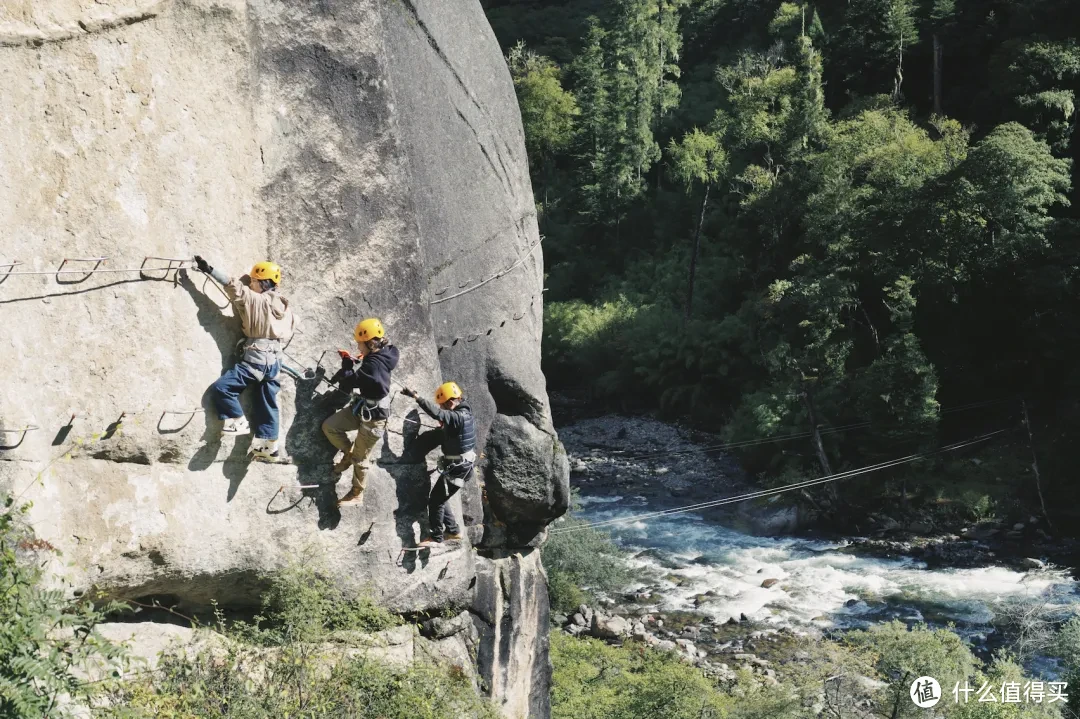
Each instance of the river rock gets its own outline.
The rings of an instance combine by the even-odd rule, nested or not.
[[[674,641],[668,640],[661,640],[655,645],[655,649],[659,651],[663,651],[667,652],[674,651],[678,648]]]
[[[1025,523],[1017,523],[1013,525],[1013,531],[1023,531],[1025,527]]]
[[[856,599],[853,598],[846,601],[844,606],[847,607],[853,607],[857,605],[858,605],[860,600]]]
[[[553,623],[560,626],[567,624],[570,620],[567,615],[561,614],[556,614],[553,618]]]
[[[965,529],[961,534],[964,539],[986,540],[991,538],[998,534],[1000,530],[995,526],[988,524],[982,524]]]
[[[597,638],[606,639],[619,639],[629,635],[631,626],[625,618],[619,616],[603,617],[596,613],[593,619],[591,630],[591,634]]]
[[[679,638],[675,640],[675,644],[689,657],[696,657],[697,651],[695,644],[690,640],[683,638]]]
[[[570,618],[571,623],[574,625],[583,627],[587,626],[587,621],[583,615],[579,611]]]
[[[769,589],[779,583],[779,579],[773,578],[768,578],[763,581],[760,586],[763,588]]]
[[[1040,559],[1027,557],[1029,558],[1021,558],[1018,563],[1020,566],[1026,569],[1033,569],[1037,570],[1046,568],[1047,564]]]
[[[928,534],[933,531],[933,527],[929,522],[923,521],[917,521],[909,523],[907,530],[915,534],[922,535]]]

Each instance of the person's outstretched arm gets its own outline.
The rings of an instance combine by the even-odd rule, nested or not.
[[[209,265],[207,261],[199,255],[195,255],[194,260],[196,265],[199,270],[209,275],[216,281],[223,286],[227,295],[232,302],[243,302],[245,299],[245,294],[250,293],[250,289],[243,284],[242,277],[235,278],[231,278],[224,272]]]
[[[415,399],[417,403],[429,416],[442,422],[445,427],[456,429],[464,426],[464,419],[463,414],[455,410],[443,410],[433,402],[425,398],[420,396],[414,391],[407,389],[403,389],[402,393]]]

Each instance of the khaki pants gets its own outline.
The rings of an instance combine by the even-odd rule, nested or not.
[[[383,419],[366,422],[352,413],[351,407],[346,407],[325,420],[322,424],[323,433],[334,446],[351,457],[353,465],[353,485],[351,494],[354,496],[364,491],[367,470],[371,463],[371,457],[373,450],[385,432],[387,421]],[[355,441],[349,441],[348,435],[349,431],[356,431]]]

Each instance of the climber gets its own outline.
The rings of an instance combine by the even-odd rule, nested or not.
[[[250,427],[238,400],[239,394],[248,387],[257,386],[254,405],[255,435],[248,454],[257,460],[272,463],[289,463],[289,458],[278,444],[279,414],[277,399],[280,383],[277,378],[281,367],[284,344],[294,335],[296,321],[290,302],[277,291],[281,281],[281,269],[277,264],[266,261],[256,263],[249,274],[231,279],[223,272],[210,266],[201,256],[196,255],[193,260],[199,270],[211,276],[222,285],[241,320],[243,333],[241,360],[223,374],[210,388],[219,416],[223,420],[222,435],[245,435],[250,433]]]
[[[476,460],[476,440],[474,420],[471,408],[464,401],[462,389],[453,381],[440,385],[435,392],[435,404],[410,389],[401,389],[404,395],[412,397],[427,414],[441,423],[443,457],[439,458],[437,467],[440,474],[429,494],[428,505],[429,537],[419,543],[419,547],[435,547],[443,542],[461,539],[460,530],[449,505],[449,499],[461,489],[466,481],[471,478]],[[444,536],[444,524],[447,532]]]
[[[352,490],[338,500],[338,505],[354,504],[362,505],[367,471],[371,454],[385,431],[391,402],[390,389],[391,373],[398,364],[400,353],[390,342],[379,319],[367,318],[356,325],[353,335],[359,350],[357,358],[344,350],[338,350],[343,366],[329,381],[345,392],[359,390],[359,396],[347,407],[341,409],[322,423],[323,432],[331,443],[343,453],[341,459],[333,465],[332,475],[336,477],[353,466]],[[356,430],[356,439],[351,443],[346,434]]]

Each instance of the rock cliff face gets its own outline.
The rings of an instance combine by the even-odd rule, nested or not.
[[[553,428],[539,358],[543,266],[516,99],[498,48],[477,0],[49,0],[0,6],[0,284],[0,487],[32,502],[35,531],[64,550],[62,572],[81,590],[94,586],[119,597],[166,597],[189,605],[255,602],[265,574],[291,561],[318,562],[344,587],[371,593],[398,612],[471,605],[481,640],[480,675],[510,716],[546,716],[546,596],[536,546],[545,525],[567,508],[567,464]],[[335,371],[334,348],[350,346],[352,325],[366,315],[380,316],[403,355],[395,380],[428,393],[444,378],[461,382],[476,413],[487,459],[455,508],[480,548],[401,555],[420,535],[428,469],[413,446],[419,418],[413,401],[398,395],[363,507],[337,512],[334,487],[299,488],[326,481],[331,452],[318,424],[343,403],[323,382],[283,380],[283,439],[296,464],[286,468],[246,462],[247,438],[221,441],[205,389],[233,359],[240,328],[219,289],[200,274],[166,269],[197,252],[236,275],[266,257],[284,267],[283,291],[299,307],[301,330],[288,349],[291,365]],[[532,643],[523,649],[507,646],[508,637]]]

